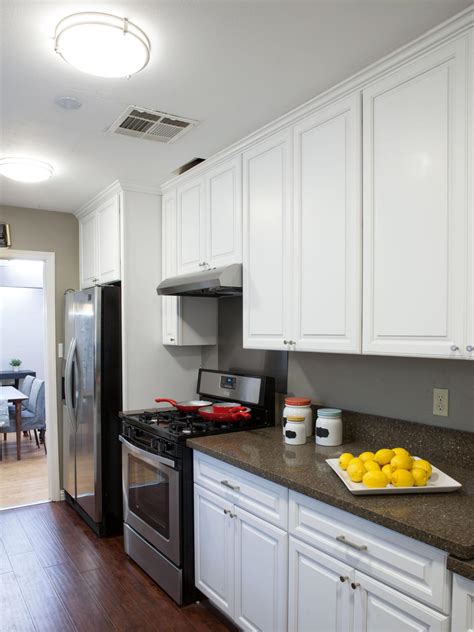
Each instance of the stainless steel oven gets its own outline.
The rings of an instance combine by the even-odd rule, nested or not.
[[[131,527],[170,560],[179,566],[181,561],[180,528],[180,472],[177,468],[177,463],[173,459],[149,452],[131,443],[121,435],[122,449],[122,471],[124,514],[124,522]]]

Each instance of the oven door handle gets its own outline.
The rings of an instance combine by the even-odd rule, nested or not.
[[[122,444],[133,454],[138,457],[145,457],[146,459],[154,461],[169,467],[176,470],[175,462],[170,459],[147,451],[136,446],[132,444],[128,441],[121,435],[119,435],[119,439]]]

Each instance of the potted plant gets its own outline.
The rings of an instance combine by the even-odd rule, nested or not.
[[[14,371],[18,371],[22,363],[22,362],[20,359],[14,358],[10,360],[10,366],[12,367]]]

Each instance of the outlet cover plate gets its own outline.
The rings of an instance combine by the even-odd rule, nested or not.
[[[433,415],[437,416],[441,416],[448,417],[449,411],[449,389],[433,388]]]

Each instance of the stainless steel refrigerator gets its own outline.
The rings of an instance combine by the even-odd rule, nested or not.
[[[120,531],[122,522],[121,476],[121,452],[118,438],[121,426],[118,414],[121,409],[121,341],[120,288],[115,286],[96,287],[65,294],[65,358],[63,368],[63,482],[66,500],[99,535],[109,535]]]

